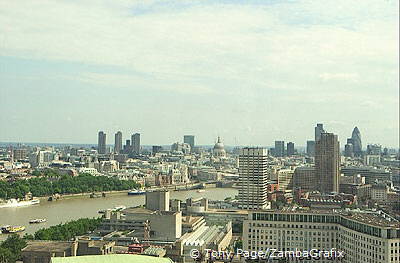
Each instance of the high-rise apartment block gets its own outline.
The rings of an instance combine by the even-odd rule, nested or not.
[[[239,207],[243,209],[262,209],[268,207],[267,194],[267,181],[268,177],[267,172],[267,150],[263,148],[251,148],[247,147],[240,150],[239,157],[239,193],[238,197],[239,201]]]
[[[122,151],[122,132],[120,131],[118,131],[115,135],[114,152],[118,154],[119,153]]]
[[[101,154],[106,154],[106,134],[102,131],[101,130],[98,134],[98,153]]]
[[[130,152],[134,155],[139,155],[140,153],[141,144],[140,143],[140,134],[138,133],[136,133],[131,136],[131,148],[132,152]]]
[[[191,152],[195,151],[194,150],[195,144],[195,136],[193,135],[184,135],[184,143],[185,143],[189,144],[191,148]]]
[[[340,151],[338,137],[332,133],[322,133],[320,139],[316,143],[315,156],[315,160],[316,176],[318,183],[318,190],[322,193],[339,192],[340,158]]]

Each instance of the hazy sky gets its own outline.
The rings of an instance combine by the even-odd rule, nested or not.
[[[298,146],[313,138],[315,122],[323,122],[328,131],[338,133],[342,146],[356,124],[361,131],[363,143],[380,143],[387,146],[399,146],[398,39],[398,0],[322,0],[297,1],[257,0],[193,1],[65,0],[20,0],[16,1],[0,1],[0,141],[96,143],[98,130],[104,130],[108,136],[108,143],[112,143],[115,131],[122,130],[124,139],[134,132],[141,132],[143,144],[169,144],[182,139],[183,134],[194,134],[198,144],[212,144],[219,134],[227,145],[272,145],[274,140],[294,141]]]

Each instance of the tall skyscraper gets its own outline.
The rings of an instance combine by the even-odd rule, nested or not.
[[[358,157],[362,156],[362,146],[361,135],[359,130],[358,127],[355,127],[353,130],[352,135],[352,139],[353,145],[354,155]]]
[[[315,153],[315,162],[316,176],[318,183],[318,189],[321,193],[338,192],[339,188],[340,150],[339,144],[338,137],[332,133],[322,133],[319,141],[316,142]]]
[[[307,143],[306,148],[306,152],[308,156],[314,156],[315,154],[315,141],[311,140],[308,140]]]
[[[105,154],[106,152],[106,134],[102,131],[101,130],[98,134],[98,153],[101,154]]]
[[[184,143],[185,143],[189,144],[191,148],[191,152],[195,151],[194,150],[195,144],[195,136],[193,135],[184,135]]]
[[[287,156],[293,156],[295,153],[294,143],[292,142],[288,142],[287,145]]]
[[[322,123],[318,123],[316,127],[315,128],[315,140],[316,144],[317,142],[320,138],[322,133],[324,133],[325,132],[323,128],[323,124]]]
[[[118,154],[119,153],[122,151],[122,133],[123,132],[119,131],[115,134],[115,141],[114,148],[114,152]]]
[[[284,141],[275,141],[275,144],[274,153],[276,157],[281,157],[285,155],[285,145]]]
[[[268,207],[267,194],[267,180],[268,176],[267,171],[267,150],[262,148],[247,148],[240,149],[239,158],[239,192],[238,196],[239,202],[239,208],[246,209],[263,209]]]
[[[138,133],[136,133],[131,136],[131,140],[132,154],[137,155],[141,154],[140,153],[140,134]]]

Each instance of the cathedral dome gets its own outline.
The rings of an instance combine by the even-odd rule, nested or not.
[[[217,141],[214,146],[213,149],[213,155],[216,157],[224,157],[226,156],[226,152],[224,148],[224,144],[221,141],[220,137],[218,137]]]
[[[224,150],[224,145],[221,141],[219,136],[217,140],[217,141],[214,146],[214,150],[221,149],[219,150]]]

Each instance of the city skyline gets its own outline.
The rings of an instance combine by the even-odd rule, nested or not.
[[[0,19],[6,31],[0,50],[1,121],[0,141],[50,142],[59,143],[96,143],[95,132],[102,130],[111,135],[119,130],[126,134],[137,131],[143,135],[143,144],[169,144],[187,134],[196,134],[199,144],[211,144],[219,134],[228,145],[271,145],[276,140],[292,141],[298,146],[313,138],[312,127],[318,122],[324,123],[328,131],[338,134],[343,146],[355,125],[359,127],[365,143],[378,143],[392,147],[399,146],[398,82],[398,1],[364,1],[360,2],[336,1],[282,1],[277,3],[268,1],[207,1],[171,2],[155,1],[145,2],[113,1],[113,5],[88,0],[78,2],[5,2],[0,4]]]
[[[306,140],[306,141],[297,143],[298,140],[295,138],[288,138],[284,140],[275,140],[271,142],[267,142],[262,144],[239,144],[241,143],[226,144],[225,138],[218,136],[211,142],[198,143],[199,136],[193,134],[189,135],[184,133],[181,137],[176,140],[171,140],[170,142],[160,143],[152,143],[151,140],[146,143],[141,143],[142,146],[166,145],[170,145],[176,142],[185,142],[185,137],[191,137],[196,138],[196,145],[201,146],[211,146],[217,141],[218,137],[223,138],[225,144],[229,146],[252,147],[266,147],[270,148],[275,146],[276,148],[277,143],[282,144],[280,147],[283,147],[281,151],[285,151],[287,144],[294,144],[294,149],[303,148],[305,151],[308,143],[311,142],[315,143],[315,140]],[[120,147],[127,141],[131,142],[134,135],[144,135],[136,132],[131,132],[125,133],[119,130],[114,132],[114,131],[109,132],[102,130],[97,131],[102,132],[106,135],[109,134],[109,136],[105,136],[104,140],[106,146],[115,146],[117,141],[116,137],[118,133],[118,142],[121,144]],[[14,144],[22,143],[23,144],[42,144],[55,145],[59,144],[84,145],[90,145],[94,146],[99,144],[99,139],[97,136],[97,142],[72,143],[70,142],[42,142],[12,141],[8,142],[4,141],[0,141],[1,144],[7,145],[7,143]],[[389,149],[398,149],[398,146],[393,146],[381,144],[380,142],[367,142],[363,139],[362,141],[364,146],[361,148],[363,151],[367,150],[367,146],[376,144]],[[341,141],[338,135],[338,139],[341,144],[340,149],[345,151],[346,140]],[[316,135],[316,130],[322,123],[316,123],[314,128],[312,129]],[[334,131],[326,130],[322,127],[321,132],[334,133],[337,135]],[[352,133],[354,133],[355,129],[360,133],[357,126],[355,126]]]

